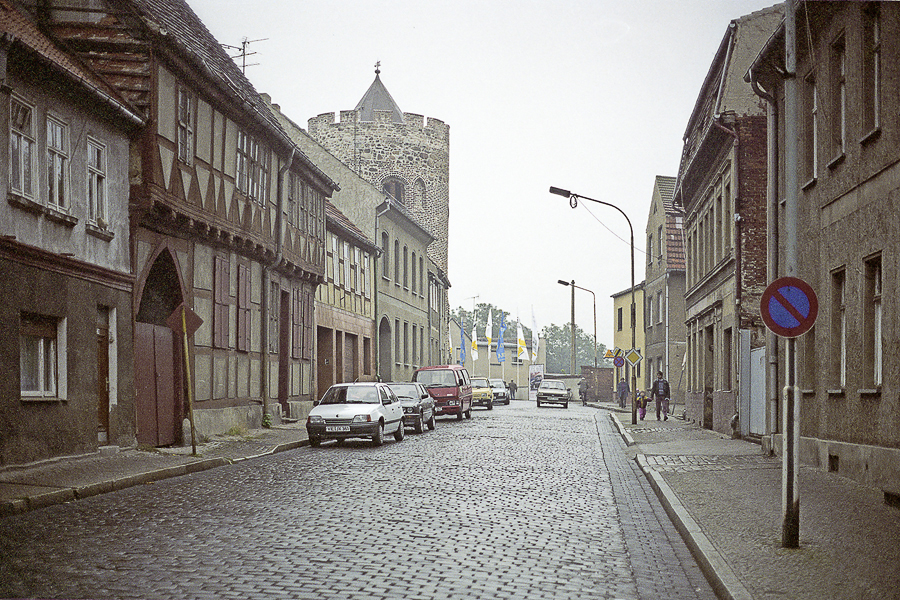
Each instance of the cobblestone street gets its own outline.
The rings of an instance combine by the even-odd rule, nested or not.
[[[536,409],[532,403],[515,402],[510,406],[476,411],[470,421],[439,420],[437,429],[376,448],[361,440],[301,449],[15,516],[0,520],[0,597],[227,598],[605,598],[614,599],[693,598],[712,600],[715,596],[604,412],[582,407]]]

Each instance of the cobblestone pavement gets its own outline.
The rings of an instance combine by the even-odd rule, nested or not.
[[[499,598],[714,599],[714,595],[604,412],[582,407],[536,409],[531,403],[515,402],[510,406],[475,412],[471,421],[439,420],[437,429],[376,448],[363,441],[302,448],[0,519],[0,597],[129,598]]]

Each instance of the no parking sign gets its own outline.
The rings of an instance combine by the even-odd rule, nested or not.
[[[800,279],[792,277],[784,277],[776,280],[767,287],[762,296],[760,306],[761,315],[766,326],[777,335],[790,338],[797,337],[808,331],[814,325],[818,311],[818,302],[816,294],[809,284]]]

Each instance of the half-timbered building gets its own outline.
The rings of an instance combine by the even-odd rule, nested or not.
[[[148,124],[131,146],[131,263],[135,277],[134,310],[137,441],[155,447],[184,441],[190,399],[197,430],[201,435],[260,425],[266,415],[277,420],[294,400],[312,393],[314,346],[314,293],[324,274],[325,200],[337,186],[300,152],[263,104],[256,91],[183,0],[54,0],[34,3],[34,16],[141,111]],[[203,321],[184,343],[177,317],[182,304]]]

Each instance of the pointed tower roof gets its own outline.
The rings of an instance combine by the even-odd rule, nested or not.
[[[380,61],[375,64],[375,68],[376,77],[372,84],[354,109],[360,112],[360,121],[374,122],[375,111],[390,111],[392,114],[391,120],[395,123],[404,123],[403,112],[391,96],[380,79]]]

